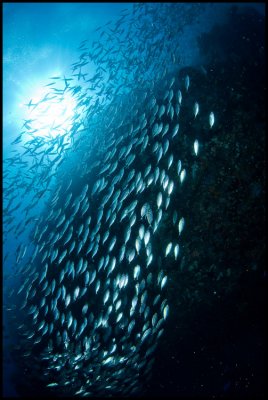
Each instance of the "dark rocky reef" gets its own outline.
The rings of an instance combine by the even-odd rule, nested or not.
[[[202,114],[214,110],[216,120],[214,129],[200,129],[201,148],[195,183],[186,187],[184,207],[181,211],[186,220],[187,226],[182,236],[182,257],[178,266],[170,272],[169,301],[173,305],[163,345],[158,353],[153,380],[156,384],[148,391],[156,396],[176,395],[181,396],[253,396],[264,397],[265,387],[265,371],[264,364],[266,324],[265,315],[267,276],[265,265],[265,70],[264,43],[264,17],[251,7],[239,8],[232,6],[229,11],[227,22],[223,25],[215,25],[211,31],[200,36],[198,40],[203,65],[201,71],[188,68],[181,72],[188,72],[194,82],[191,88],[192,101],[199,101]],[[157,383],[161,380],[161,388]]]

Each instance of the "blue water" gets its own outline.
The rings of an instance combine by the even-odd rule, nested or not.
[[[4,133],[3,137],[4,155],[8,156],[10,148],[9,143],[15,139],[21,127],[25,111],[23,104],[27,103],[36,90],[41,86],[48,83],[48,78],[59,73],[70,73],[70,65],[77,60],[79,53],[77,49],[81,41],[89,38],[94,41],[97,36],[95,29],[106,24],[109,20],[116,20],[123,9],[130,10],[133,3],[7,3],[3,3],[3,123]],[[196,39],[201,32],[208,31],[215,22],[220,23],[225,19],[225,12],[229,7],[228,2],[219,5],[215,4],[208,10],[204,8],[204,13],[200,15],[198,21],[186,27],[181,44],[183,61],[184,65],[191,65],[199,62],[196,46]],[[248,4],[264,13],[264,4]],[[242,7],[243,3],[237,5]]]
[[[3,157],[7,158],[12,156],[12,148],[11,143],[17,136],[21,129],[25,115],[25,105],[35,95],[39,88],[47,84],[50,76],[70,74],[70,65],[78,60],[80,53],[78,48],[81,41],[89,38],[94,41],[97,37],[96,28],[105,25],[108,21],[118,19],[120,13],[123,9],[132,10],[133,3],[3,3]],[[226,22],[226,10],[230,9],[227,2],[204,8],[203,13],[191,24],[186,26],[181,38],[181,66],[194,66],[202,64],[196,40],[201,33],[209,31],[215,23],[220,24]],[[15,367],[10,360],[9,350],[14,344],[6,322],[6,316],[4,312],[4,396],[18,396],[12,376]],[[13,251],[15,242],[27,236],[27,232],[22,232],[17,240],[9,236],[4,246],[4,254],[9,253],[9,262],[4,264],[4,274],[9,276],[13,269],[15,258]],[[17,278],[12,278],[4,281],[4,285],[7,290],[12,288]],[[264,15],[264,4],[247,3]],[[223,387],[225,393],[230,389],[231,383],[227,380]],[[19,212],[16,216],[18,222],[20,218]],[[243,7],[242,3],[237,7]],[[27,203],[27,198],[23,200]]]

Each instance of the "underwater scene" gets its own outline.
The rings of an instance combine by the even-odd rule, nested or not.
[[[3,397],[70,397],[153,397],[264,398],[267,387],[265,381],[267,272],[265,261],[265,96],[266,87],[264,31],[265,3],[7,3],[3,4],[3,180],[3,275],[2,341]]]

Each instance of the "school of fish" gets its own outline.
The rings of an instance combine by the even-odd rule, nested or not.
[[[32,162],[32,167],[19,153],[8,160],[4,172],[8,181],[20,180],[18,172],[11,178],[13,165],[21,166],[29,177],[30,185],[20,185],[26,196],[32,193],[32,202],[28,202],[22,210],[25,214],[24,223],[8,228],[15,219],[13,213],[22,205],[10,207],[19,196],[12,197],[11,186],[4,186],[5,202],[5,236],[15,233],[17,237],[29,226],[31,247],[26,243],[19,243],[16,250],[16,276],[20,277],[18,288],[8,295],[13,301],[14,326],[18,332],[20,361],[27,370],[27,379],[36,381],[58,396],[95,396],[134,395],[142,392],[144,384],[150,379],[156,351],[165,330],[172,307],[168,302],[166,293],[169,282],[169,266],[180,258],[181,241],[187,222],[178,207],[185,183],[191,178],[180,151],[186,132],[182,134],[184,122],[184,99],[191,94],[191,76],[178,77],[177,53],[171,52],[171,60],[162,65],[169,52],[160,46],[152,32],[146,30],[149,16],[156,26],[162,23],[164,12],[170,12],[169,5],[156,5],[134,4],[132,14],[123,13],[112,29],[102,31],[101,36],[113,45],[124,32],[126,44],[113,48],[135,66],[132,79],[136,84],[130,85],[129,66],[114,64],[101,40],[90,49],[85,41],[80,45],[81,54],[79,63],[73,64],[73,72],[79,71],[76,78],[84,83],[71,86],[70,82],[76,77],[64,78],[64,88],[53,92],[56,97],[68,92],[77,99],[77,112],[73,118],[72,127],[63,134],[53,137],[36,136],[31,127],[31,121],[26,121],[26,132],[33,137],[25,147],[27,156]],[[124,25],[127,15],[135,20],[146,39],[135,46],[131,24]],[[91,79],[86,79],[82,69],[93,59],[99,69]],[[188,150],[197,161],[200,154],[200,138],[196,136]],[[190,112],[193,120],[198,120],[203,109],[195,98]],[[44,195],[48,195],[44,211],[31,214]],[[151,59],[159,63],[154,68],[153,81],[147,80]],[[208,129],[213,129],[215,118],[212,110],[206,117]],[[134,63],[144,49],[150,56],[140,65]],[[124,74],[124,67],[128,73],[113,87],[112,75]],[[102,73],[110,75],[106,84],[102,80]],[[19,143],[24,138],[21,134],[15,142]],[[141,85],[141,75],[147,84]],[[61,78],[54,76],[54,83]]]

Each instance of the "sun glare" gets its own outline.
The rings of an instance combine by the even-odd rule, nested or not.
[[[49,93],[43,88],[39,88],[34,94],[28,104],[26,104],[27,112],[25,125],[28,130],[28,133],[37,136],[43,136],[54,137],[65,134],[71,126],[76,106],[76,102],[70,93],[66,92],[60,95],[56,95],[53,93]]]

